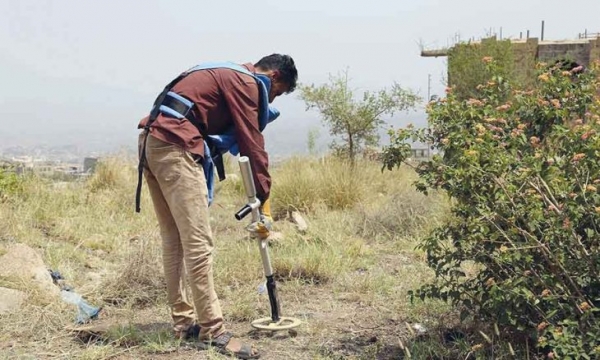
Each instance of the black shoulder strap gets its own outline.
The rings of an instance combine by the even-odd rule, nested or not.
[[[138,173],[138,181],[136,191],[136,207],[135,209],[138,214],[142,208],[140,206],[141,202],[141,194],[143,178],[143,171],[145,164],[145,154],[147,138],[151,124],[155,121],[158,116],[160,110],[160,106],[163,102],[168,92],[180,81],[190,73],[188,72],[184,72],[177,77],[168,84],[164,88],[155,101],[148,120],[144,128],[144,135],[143,144],[139,154]]]
[[[168,92],[180,81],[190,73],[184,72],[177,77],[168,84],[167,84],[163,90],[155,100],[153,107],[150,113],[149,120],[144,128],[149,130],[150,125],[155,121],[158,116],[160,109],[160,104],[162,104]]]

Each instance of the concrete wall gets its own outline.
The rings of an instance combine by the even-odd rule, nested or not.
[[[534,64],[535,61],[550,62],[560,59],[574,60],[581,65],[588,66],[595,61],[600,61],[600,38],[553,41],[540,41],[536,37],[522,40],[513,40],[512,43],[515,55],[515,62],[523,65]],[[489,39],[485,39],[481,42],[495,41],[495,37]]]
[[[586,65],[590,64],[591,57],[590,51],[592,47],[590,42],[580,42],[576,43],[540,43],[538,49],[538,57],[540,61],[549,62],[559,59],[565,59],[572,60],[582,65]]]
[[[558,41],[541,41],[537,38],[522,39],[512,40],[512,46],[515,62],[515,70],[520,78],[529,79],[533,79],[535,72],[535,66],[537,62],[544,62],[549,63],[559,60],[572,60],[581,65],[588,66],[597,61],[600,61],[600,38],[581,39]],[[422,56],[444,56],[449,55],[449,51],[436,50],[432,51],[422,52]],[[484,43],[496,41],[495,36],[481,41],[482,45]],[[447,74],[451,85],[452,74]]]

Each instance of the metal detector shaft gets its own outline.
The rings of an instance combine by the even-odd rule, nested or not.
[[[247,204],[235,214],[236,220],[241,220],[251,213],[253,223],[260,221],[260,212],[259,208],[261,204],[256,197],[256,190],[252,174],[251,165],[248,157],[242,155],[238,161],[239,163],[242,179],[247,197]],[[280,311],[275,282],[273,276],[273,271],[268,251],[268,244],[267,240],[258,238],[258,242],[264,270],[266,278],[266,284],[271,307],[272,321],[279,321],[280,315]]]

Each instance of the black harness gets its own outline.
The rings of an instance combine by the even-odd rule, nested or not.
[[[141,209],[141,194],[143,179],[143,172],[146,161],[146,145],[149,132],[151,126],[157,118],[161,111],[161,107],[165,107],[181,115],[180,118],[191,117],[191,110],[196,105],[189,101],[186,103],[175,96],[170,96],[171,89],[181,80],[192,72],[184,72],[168,84],[159,95],[155,101],[148,120],[143,129],[144,133],[143,144],[140,153],[138,167],[138,180],[136,192],[136,212],[139,213]],[[212,158],[218,174],[220,182],[225,179],[225,172],[222,154],[211,150],[211,154],[215,154]],[[205,135],[206,133],[199,123],[190,120],[190,122],[196,126],[200,132],[204,140],[209,147],[212,147],[209,137]],[[194,159],[197,161],[200,159]]]

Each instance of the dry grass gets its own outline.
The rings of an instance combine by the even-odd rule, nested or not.
[[[139,307],[164,303],[165,299],[166,287],[163,275],[163,267],[161,259],[160,248],[156,242],[146,238],[134,238],[129,245],[130,248],[128,256],[122,264],[122,267],[115,272],[112,277],[106,279],[102,287],[103,288],[102,297],[104,301],[121,306],[132,306]]]
[[[372,183],[378,181],[378,172],[373,164],[365,163],[359,163],[354,170],[344,161],[332,157],[319,159],[315,159],[296,157],[287,161],[274,171],[273,192],[273,210],[276,215],[281,215],[294,210],[305,212],[312,212],[325,209],[330,210],[343,210],[350,209],[372,195]]]
[[[217,195],[211,213],[215,242],[215,281],[228,326],[264,351],[264,359],[338,359],[395,358],[403,353],[397,347],[399,337],[405,341],[411,337],[404,321],[432,324],[449,309],[438,303],[410,303],[405,293],[432,277],[422,254],[414,250],[418,238],[443,215],[445,201],[441,196],[426,197],[415,192],[411,186],[414,174],[409,170],[381,173],[379,165],[367,162],[359,164],[360,171],[350,171],[346,164],[333,159],[294,158],[274,169],[273,207],[279,216],[274,229],[283,233],[282,240],[271,244],[270,253],[277,276],[280,300],[284,314],[301,318],[304,322],[297,337],[271,336],[249,331],[249,320],[269,315],[268,297],[257,290],[264,280],[257,244],[250,239],[232,215],[244,202],[240,180],[233,176],[217,185]],[[69,284],[92,304],[104,306],[101,320],[115,323],[101,342],[76,342],[63,328],[73,322],[76,310],[58,300],[49,303],[29,302],[21,312],[0,317],[0,352],[15,357],[26,354],[36,357],[98,359],[111,358],[195,358],[195,351],[184,348],[169,335],[169,315],[166,300],[157,224],[146,186],[142,198],[142,214],[133,212],[136,177],[135,163],[110,158],[98,167],[94,176],[84,182],[74,182],[58,187],[42,179],[28,179],[18,200],[0,203],[0,254],[5,242],[18,241],[40,249],[48,266],[61,272]],[[285,216],[290,210],[301,210],[309,224],[308,232],[300,234]],[[239,174],[236,163],[228,160],[227,173]],[[207,358],[223,358],[208,351]]]
[[[440,215],[445,208],[444,203],[439,197],[433,195],[434,199],[426,199],[425,195],[417,194],[398,193],[388,195],[383,198],[375,205],[363,207],[357,211],[358,219],[361,225],[358,227],[359,235],[366,238],[381,237],[388,240],[400,239],[408,237],[417,236],[424,233],[440,220]]]
[[[116,189],[122,189],[129,188],[129,184],[136,180],[134,176],[136,174],[132,170],[134,164],[116,157],[112,157],[100,162],[96,167],[93,175],[87,183],[89,191],[93,193],[105,190],[112,191]]]

